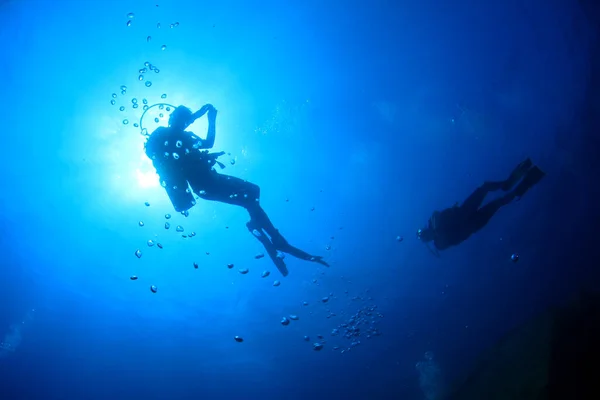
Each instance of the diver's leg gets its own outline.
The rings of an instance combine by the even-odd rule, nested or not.
[[[488,181],[479,187],[464,201],[460,207],[464,210],[468,212],[475,212],[481,205],[486,196],[489,192],[496,191],[501,189],[504,183],[503,181]]]
[[[263,208],[257,203],[248,209],[251,219],[251,224],[254,226],[258,226],[264,230],[269,237],[271,242],[277,250],[284,252],[300,259],[319,263],[326,266],[330,266],[319,256],[314,256],[290,244],[273,225]]]
[[[515,197],[508,194],[492,201],[479,209],[477,211],[473,216],[470,223],[472,227],[471,230],[471,234],[476,232],[485,226],[498,210],[505,205],[509,204]]]

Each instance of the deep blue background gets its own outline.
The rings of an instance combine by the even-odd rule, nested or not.
[[[598,215],[598,147],[593,68],[596,45],[595,16],[574,1],[352,1],[254,2],[15,0],[0,5],[2,112],[0,196],[0,334],[20,333],[15,352],[0,352],[0,399],[19,399],[370,398],[424,399],[415,365],[430,350],[448,382],[467,373],[480,353],[513,327],[550,305],[565,303],[574,292],[599,285],[594,268]],[[175,213],[142,151],[143,138],[133,126],[141,114],[130,106],[132,97],[155,104],[165,92],[168,102],[198,108],[209,101],[219,109],[216,149],[228,151],[225,172],[260,184],[264,207],[289,241],[330,261],[330,269],[288,258],[290,274],[278,288],[271,283],[279,277],[268,259],[254,260],[261,247],[246,231],[244,210],[201,201],[186,218]],[[527,155],[548,173],[546,179],[519,202],[503,208],[484,230],[436,260],[413,236],[433,211],[461,201],[485,179],[502,179]],[[330,331],[365,305],[377,305],[380,336],[368,339],[342,355],[332,347],[350,345],[344,338],[330,336]],[[186,239],[163,227],[165,213],[197,236]],[[136,78],[146,60],[159,67],[160,73],[147,72],[148,88]],[[301,337],[325,335],[325,348],[318,353]],[[247,276],[226,268],[228,262],[251,269]],[[301,318],[284,328],[278,321],[291,313]],[[164,250],[145,246],[149,238],[163,243]],[[205,119],[190,128],[204,136]],[[233,335],[243,335],[245,343],[235,343]],[[260,278],[263,269],[272,271],[270,278]],[[117,93],[117,105],[110,105],[111,93]],[[509,262],[514,252],[520,255],[519,263]],[[328,304],[318,301],[331,293]],[[127,27],[128,13],[136,13]]]

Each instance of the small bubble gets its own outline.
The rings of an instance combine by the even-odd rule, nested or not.
[[[157,28],[159,28],[160,30],[161,26],[160,22],[158,23],[157,24]]]
[[[126,90],[122,90],[121,93],[123,95],[127,94],[126,93]]]
[[[139,127],[138,123],[134,123],[133,126],[137,128],[138,127]],[[136,108],[138,107],[133,107]]]
[[[138,100],[136,99],[138,98],[132,98],[131,102],[135,104],[135,102],[136,104]]]
[[[139,223],[138,223],[140,227],[143,227],[144,226],[144,222],[143,221],[139,221]]]
[[[172,217],[171,214],[167,213],[166,215],[165,213],[165,219],[170,219]]]
[[[155,245],[153,244],[155,244],[153,240],[148,240],[147,243],[148,247],[151,247]]]
[[[136,250],[135,255],[137,258],[141,258],[142,254],[141,250],[137,249],[139,250]]]
[[[147,42],[150,42],[151,40],[151,36],[147,36]]]
[[[182,146],[182,142],[181,140],[177,140],[176,145],[177,148],[181,148]]]
[[[128,119],[125,119],[121,122],[125,125],[129,124],[129,123]]]
[[[146,205],[144,206],[148,206],[146,207],[150,206],[150,203],[148,202],[143,203]]]
[[[113,98],[110,102],[111,105],[115,105],[116,103],[116,102]]]
[[[121,91],[126,91],[127,89],[128,88],[124,85],[120,86],[120,88]]]
[[[155,68],[154,71],[155,73],[159,73],[160,72],[158,68]]]
[[[235,165],[236,162],[235,159],[231,159],[230,162],[231,165]]]
[[[159,118],[163,118],[164,116],[163,112],[162,114],[161,112],[159,115]]]
[[[164,109],[164,105],[162,104],[160,104],[159,107],[160,110],[163,110]]]
[[[143,110],[146,110],[150,107],[148,105],[144,105],[143,108]]]
[[[141,73],[138,77],[139,82],[140,81],[143,81],[144,77]]]
[[[173,27],[178,27],[179,26],[179,22],[175,22],[173,25]]]
[[[117,98],[117,94],[116,93],[112,93],[112,98]]]
[[[153,293],[157,293],[157,286],[153,285],[150,288],[150,289],[152,292]]]
[[[126,26],[129,26],[127,27],[131,26],[131,20],[128,20],[126,24]]]
[[[162,51],[166,50],[166,45],[162,45],[161,48],[161,50],[164,50]]]
[[[173,157],[175,160],[179,159],[179,155],[177,153],[173,153]]]
[[[142,74],[147,72],[147,69],[145,68],[143,68],[139,70],[139,73]]]
[[[164,224],[165,229],[170,229],[170,224],[169,222],[165,222],[165,226]]]
[[[137,109],[138,108],[138,104],[136,103],[132,105],[132,108]]]
[[[148,100],[144,98],[145,99],[142,99],[143,104],[146,104],[144,105],[148,104]]]
[[[119,109],[120,111],[124,111],[125,109],[125,107],[124,106],[120,106]]]
[[[146,87],[150,87],[152,84],[152,82],[148,81],[146,81],[145,84]]]
[[[127,14],[127,16],[129,19],[133,19],[135,15],[133,12],[131,12]]]
[[[150,62],[146,61],[145,63],[144,61],[144,66],[146,67],[150,67],[151,63],[150,65]]]
[[[180,225],[179,224],[176,228],[176,231],[179,232],[183,232],[184,230],[184,228]]]
[[[154,122],[158,123],[159,122],[159,118],[155,117],[154,120]]]
[[[167,106],[166,109],[166,111],[170,111],[171,109],[172,108]]]
[[[161,99],[166,99],[167,98],[167,94],[162,94],[161,97]]]

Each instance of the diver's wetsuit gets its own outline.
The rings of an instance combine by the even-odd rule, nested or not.
[[[248,212],[251,219],[247,224],[248,229],[264,246],[267,252],[284,277],[288,273],[281,251],[303,260],[312,261],[328,266],[321,257],[313,256],[289,244],[274,226],[260,205],[260,187],[252,183],[235,177],[218,173],[214,168],[215,163],[221,164],[215,159],[224,153],[208,153],[204,148],[202,139],[190,132],[169,127],[160,127],[151,134],[146,143],[145,150],[161,179],[161,185],[165,188],[176,211],[181,212],[189,209],[195,205],[193,193],[197,194],[200,198],[244,207]]]
[[[474,191],[460,206],[456,205],[442,211],[435,211],[428,222],[428,229],[433,231],[433,239],[435,247],[439,250],[444,250],[449,247],[458,245],[485,226],[501,207],[524,195],[526,191],[541,180],[545,174],[536,166],[532,166],[531,160],[527,159],[516,167],[507,180],[494,182],[490,181],[485,183]],[[508,192],[503,196],[481,207],[486,195],[490,192],[501,190]],[[521,183],[512,191],[509,190],[522,179]]]

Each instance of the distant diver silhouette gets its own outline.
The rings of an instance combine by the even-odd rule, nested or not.
[[[516,198],[522,197],[526,192],[543,178],[546,174],[538,167],[533,165],[528,157],[516,167],[505,181],[486,181],[478,188],[459,207],[457,202],[454,206],[441,211],[435,211],[430,218],[427,227],[417,230],[417,237],[426,244],[433,241],[435,248],[429,250],[435,255],[439,256],[438,250],[444,250],[452,246],[456,246],[484,227],[500,208],[510,203]],[[508,192],[501,197],[496,199],[481,207],[486,195],[490,192],[500,190]],[[518,182],[515,189],[511,190]]]

